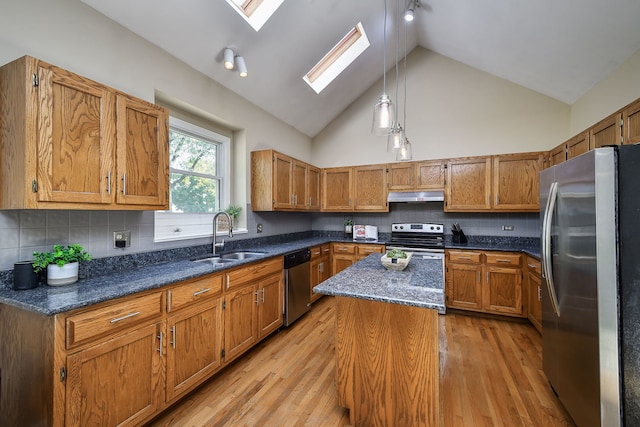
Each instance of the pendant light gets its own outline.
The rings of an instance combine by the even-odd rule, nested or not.
[[[384,17],[383,40],[384,45],[383,48],[383,92],[375,106],[372,124],[372,132],[377,135],[382,136],[389,134],[394,118],[393,106],[391,101],[386,92],[386,37],[387,15],[387,5],[386,0],[384,0]]]
[[[404,57],[403,61],[404,81],[404,100],[403,98],[404,106],[403,111],[404,133],[404,138],[401,140],[399,149],[397,150],[396,157],[396,161],[407,161],[412,160],[412,149],[411,144],[406,136],[407,122],[407,69],[406,65],[407,49],[407,29],[405,25],[404,42]]]

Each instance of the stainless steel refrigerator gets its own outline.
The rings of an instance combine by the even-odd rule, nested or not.
[[[601,426],[640,426],[640,145],[599,148],[545,170],[540,173],[543,275],[544,279],[542,336],[543,346],[543,369],[552,387],[578,427]]]

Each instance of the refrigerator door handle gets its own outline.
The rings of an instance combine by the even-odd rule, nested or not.
[[[554,311],[557,316],[560,317],[559,305],[555,289],[552,266],[551,253],[551,232],[553,217],[557,196],[558,184],[557,182],[553,182],[550,187],[549,194],[547,201],[542,227],[542,266],[545,277],[545,281],[550,297],[551,304]]]

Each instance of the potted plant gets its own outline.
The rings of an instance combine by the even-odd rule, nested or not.
[[[352,233],[353,221],[352,219],[345,219],[344,222],[345,232],[346,234],[350,234]]]
[[[74,283],[78,280],[78,272],[79,262],[92,260],[92,256],[79,244],[72,244],[67,246],[58,245],[54,245],[52,250],[47,252],[33,252],[33,270],[37,273],[47,269],[47,285],[56,286]]]
[[[231,228],[233,228],[233,224],[237,222],[238,217],[242,210],[242,206],[230,204],[225,210],[225,211],[231,218],[232,219],[232,223]]]

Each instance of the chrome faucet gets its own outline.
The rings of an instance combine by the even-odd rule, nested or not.
[[[222,250],[224,247],[224,240],[219,243],[216,242],[217,228],[217,221],[219,216],[222,215],[226,216],[229,226],[229,230],[228,235],[230,238],[233,237],[232,226],[232,222],[231,218],[229,214],[223,211],[219,211],[214,215],[213,220],[213,238],[212,251],[212,255],[216,255],[216,248],[218,247]]]

